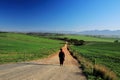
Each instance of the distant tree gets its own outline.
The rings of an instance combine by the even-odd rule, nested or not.
[[[84,40],[79,40],[80,45],[82,45],[86,42]]]
[[[76,39],[71,39],[68,41],[72,44],[75,44],[79,41]]]
[[[114,43],[118,43],[119,41],[120,40],[115,40]]]
[[[85,41],[83,40],[76,40],[78,41],[74,42],[74,45],[78,46],[83,45]]]
[[[66,37],[64,37],[64,41],[68,41],[69,39]]]

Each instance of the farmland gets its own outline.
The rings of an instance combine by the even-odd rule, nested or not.
[[[56,36],[59,38],[57,39],[62,38],[63,40],[67,40],[70,44],[73,44],[69,46],[70,50],[77,58],[77,60],[79,60],[84,70],[82,71],[86,73],[85,74],[89,75],[88,80],[92,80],[95,79],[95,75],[97,75],[97,77],[100,72],[99,78],[100,76],[104,79],[96,79],[99,80],[113,80],[120,79],[120,67],[119,69],[120,61],[120,52],[119,54],[120,50],[120,42],[119,44],[120,39],[118,38],[111,38],[96,36],[80,35],[62,35],[60,36]],[[85,41],[84,45],[81,45],[79,44],[80,40],[84,40]],[[94,76],[90,76],[92,75],[94,74]],[[118,76],[118,79],[117,78],[116,76]],[[96,70],[97,73],[95,73]],[[86,66],[86,70],[85,68]],[[74,42],[71,42],[72,41]],[[94,71],[93,70],[94,68]]]
[[[89,42],[88,44],[81,46],[71,46],[71,49],[75,52],[84,57],[87,59],[89,59],[93,64],[94,62],[95,60],[95,64],[101,64],[105,66],[111,70],[112,71],[116,73],[120,80],[120,43],[103,42]]]
[[[117,39],[113,38],[105,38],[97,36],[93,36],[83,35],[69,35],[65,34],[67,35],[57,36],[56,37],[64,38],[73,39],[82,40],[89,41],[102,42],[115,42],[113,41]]]
[[[47,36],[36,36],[17,33],[0,33],[0,64],[12,62],[16,62],[27,61],[41,58],[46,57],[51,54],[56,52],[57,51],[64,45],[62,41],[50,39],[48,38],[55,38],[55,37],[72,39],[83,40],[85,41],[85,44],[81,46],[79,46],[71,45],[70,48],[73,52],[78,54],[78,55],[82,56],[87,59],[91,61],[93,63],[103,65],[115,73],[116,73],[120,80],[120,67],[119,69],[120,61],[120,44],[118,41],[117,43],[113,42],[117,39],[113,38],[103,38],[91,36],[77,35],[71,35],[51,36],[50,35],[46,37]]]
[[[47,39],[48,38],[38,37],[30,36],[25,34],[11,33],[0,33],[0,64],[5,63],[12,62],[16,62],[21,61],[30,60],[46,57],[51,54],[54,53],[59,50],[60,47],[63,46],[62,41]]]

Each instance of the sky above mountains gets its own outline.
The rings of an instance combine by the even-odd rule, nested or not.
[[[120,0],[0,0],[0,31],[75,31],[94,30],[102,30],[106,29],[111,30],[120,30]]]

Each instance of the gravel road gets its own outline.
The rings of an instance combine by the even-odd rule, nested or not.
[[[8,64],[0,65],[0,80],[86,80],[86,77],[82,74],[82,70],[79,67],[79,65],[76,60],[72,58],[72,57],[67,49],[67,45],[66,44],[63,48],[63,50],[65,53],[65,62],[63,66],[60,66],[59,63],[58,53],[52,55],[47,58],[42,59],[38,60],[36,60],[28,62],[24,62],[12,64]]]

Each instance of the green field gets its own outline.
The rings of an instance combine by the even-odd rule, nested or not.
[[[59,48],[63,46],[62,41],[54,40],[49,39],[41,37],[35,37],[24,34],[12,33],[0,33],[0,64],[4,63],[13,62],[23,61],[27,60],[31,60],[40,58],[45,57],[53,53],[54,53],[59,50]]]
[[[113,41],[117,39],[113,38],[104,38],[97,36],[93,36],[79,35],[65,35],[61,36],[55,36],[57,37],[66,38],[64,37],[71,39],[76,39],[80,40],[91,41],[104,42],[115,42]]]
[[[32,60],[41,58],[46,57],[51,54],[56,52],[57,51],[64,45],[62,41],[49,39],[47,37],[41,36],[32,36],[24,34],[12,33],[0,33],[0,64],[12,62],[16,62]],[[87,41],[84,45],[80,46],[75,46],[73,45],[69,48],[75,53],[79,53],[77,54],[81,55],[87,59],[94,63],[94,60],[96,64],[101,64],[108,68],[112,71],[116,73],[120,80],[120,43],[114,43],[114,39],[115,40],[117,39],[109,38],[102,38],[90,36],[76,35],[63,35],[61,36],[52,36],[53,37],[58,37],[63,38],[67,37],[69,39],[75,39]],[[48,36],[48,37],[52,37],[50,36]]]
[[[90,60],[94,63],[94,59],[95,60],[96,64],[100,64],[104,65],[111,70],[116,73],[120,80],[120,43],[103,42],[92,42],[85,45],[81,46],[71,46],[71,49],[75,52],[76,52],[86,58]]]

